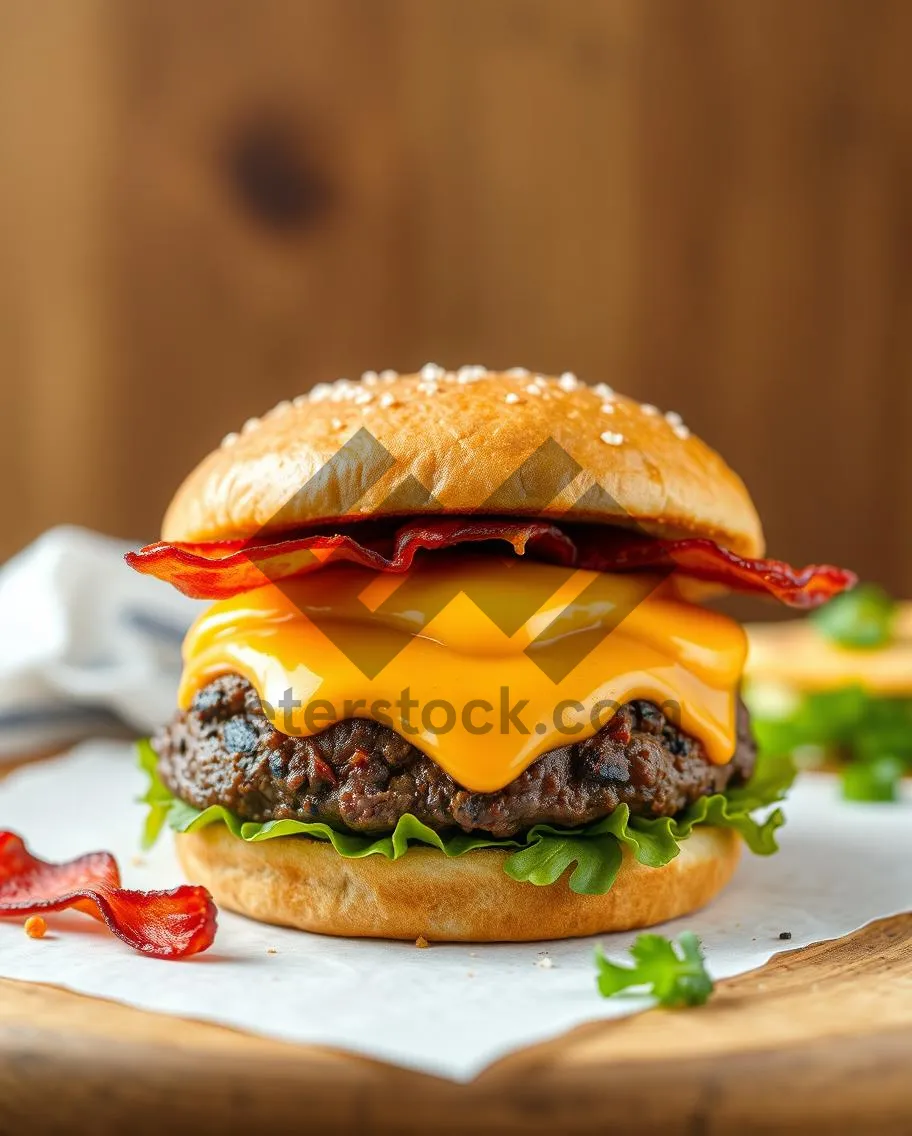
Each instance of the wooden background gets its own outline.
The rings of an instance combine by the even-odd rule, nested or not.
[[[136,539],[151,538],[178,478],[230,428],[318,380],[434,361],[574,370],[681,413],[745,475],[764,516],[773,553],[798,560],[833,558],[912,595],[912,23],[906,0],[250,0],[0,0],[0,557],[55,522],[73,520]]]

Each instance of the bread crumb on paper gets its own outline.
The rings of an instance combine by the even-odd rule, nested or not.
[[[550,969],[554,967],[554,960],[547,956],[543,956],[536,960],[535,965],[542,969]]]
[[[33,939],[40,939],[45,936],[47,929],[47,924],[44,918],[40,916],[31,916],[24,922],[24,929],[27,936]]]
[[[429,942],[423,935],[419,935],[415,941],[415,945],[417,948],[424,949],[429,947]]]
[[[276,955],[278,952],[277,948],[273,946],[266,948],[266,953],[270,955]]]

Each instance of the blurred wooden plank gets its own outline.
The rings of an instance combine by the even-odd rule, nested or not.
[[[0,435],[0,482],[6,502],[0,554],[10,551],[56,517],[92,523],[111,515],[116,494],[110,480],[112,461],[126,452],[116,424],[106,419],[106,400],[112,380],[106,315],[110,291],[108,202],[114,107],[113,50],[109,37],[110,5],[102,0],[77,0],[38,6],[25,0],[9,0],[0,11],[0,247],[0,366],[4,404]]]
[[[420,179],[421,241],[417,250],[419,276],[426,281],[416,314],[417,343],[406,349],[409,366],[437,353],[448,363],[479,359],[491,366],[522,364],[557,373],[576,365],[592,374],[631,374],[632,319],[637,297],[637,247],[639,138],[633,109],[640,104],[641,13],[638,5],[592,2],[557,5],[547,0],[454,4],[416,1],[402,20],[405,97],[401,109],[415,152],[414,172]]]
[[[155,476],[155,508],[144,494],[139,516],[145,533],[152,534],[171,492],[193,463],[245,418],[326,378],[394,361],[397,333],[409,316],[408,262],[400,250],[409,191],[395,116],[395,74],[391,61],[391,10],[366,0],[225,5],[216,0],[162,6],[155,0],[140,0],[122,12],[125,40],[120,212],[119,313],[123,373],[129,377],[121,412]]]
[[[641,259],[650,272],[638,307],[643,316],[641,372],[643,388],[659,402],[684,401],[691,424],[728,455],[755,493],[773,549],[801,562],[830,557],[908,593],[912,588],[912,541],[894,521],[906,516],[912,496],[912,467],[894,440],[908,430],[912,361],[908,314],[912,271],[908,238],[912,225],[912,89],[905,80],[897,46],[912,37],[912,8],[901,3],[772,3],[753,7],[750,17],[728,5],[700,0],[684,9],[652,5],[642,132],[652,138],[649,169],[643,171],[644,207],[651,219]]]

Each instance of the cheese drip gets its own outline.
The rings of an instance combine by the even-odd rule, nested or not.
[[[198,618],[186,637],[179,705],[189,709],[196,692],[222,673],[240,673],[257,690],[268,718],[278,730],[291,735],[311,735],[344,718],[372,717],[393,727],[470,791],[500,791],[544,752],[594,735],[626,701],[644,698],[663,706],[684,731],[700,739],[714,763],[727,763],[735,751],[737,690],[747,649],[744,631],[734,620],[686,602],[655,575],[598,573],[493,557],[437,556],[420,561],[408,574],[382,574],[352,565],[336,565],[279,586],[269,585],[214,604]]]

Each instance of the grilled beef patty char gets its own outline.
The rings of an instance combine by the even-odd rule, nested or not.
[[[626,803],[633,814],[648,817],[673,816],[702,796],[743,784],[754,769],[755,749],[746,708],[739,703],[738,742],[732,762],[722,766],[711,763],[700,742],[679,730],[654,703],[643,701],[628,702],[594,737],[546,752],[504,789],[490,793],[468,792],[403,736],[375,721],[357,718],[342,721],[310,737],[291,737],[275,729],[263,713],[255,689],[241,676],[226,674],[199,691],[190,710],[179,712],[152,740],[163,781],[174,794],[200,810],[218,803],[244,820],[263,822],[275,819],[319,820],[338,828],[364,833],[387,833],[406,812],[438,831],[481,831],[503,839],[541,822],[570,827],[592,822]]]
[[[755,748],[745,707],[739,704],[738,743],[732,763],[720,766],[710,762],[700,742],[679,730],[652,702],[629,702],[593,737],[547,752],[504,789],[490,794],[467,791],[401,735],[370,719],[348,719],[310,737],[291,737],[275,729],[262,712],[255,689],[239,675],[225,675],[200,690],[190,710],[180,712],[153,739],[162,778],[173,794],[200,809],[219,803],[244,820],[261,822],[274,819],[322,820],[337,828],[366,833],[391,832],[400,816],[409,812],[437,831],[481,831],[502,839],[541,822],[571,827],[597,820],[625,802],[635,816],[674,816],[699,797],[743,784],[754,770]]]

